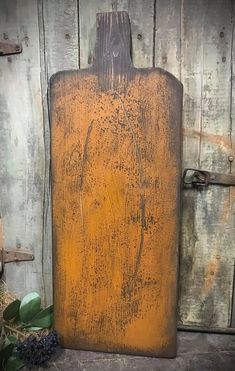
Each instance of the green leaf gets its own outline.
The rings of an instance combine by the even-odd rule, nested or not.
[[[53,314],[49,314],[39,319],[34,319],[31,323],[32,326],[37,326],[45,329],[46,328],[50,328],[52,326],[53,320]]]
[[[16,299],[16,300],[9,304],[5,309],[3,313],[3,316],[4,320],[8,321],[12,319],[18,315],[16,314],[18,314],[21,302],[20,300]]]
[[[40,327],[33,327],[30,325],[23,327],[26,328],[24,329],[31,332],[32,330],[32,332],[35,331],[35,332],[38,331],[42,330],[42,328]]]
[[[53,305],[50,306],[42,310],[30,321],[30,325],[34,327],[34,326],[44,328],[48,328],[52,326],[53,320]]]
[[[8,371],[16,371],[22,369],[25,365],[25,363],[16,355],[12,355],[7,361],[5,366],[5,370]]]
[[[35,292],[34,292],[27,294],[23,299],[21,303],[19,311],[20,315],[20,318],[22,322],[26,323],[30,322],[33,317],[40,311],[41,307],[41,299],[39,295]]]
[[[5,345],[7,342],[7,346],[9,344],[16,344],[17,340],[17,339],[14,335],[10,335],[6,338]]]
[[[12,353],[14,348],[14,344],[13,343],[9,343],[6,345],[4,345],[0,352],[0,365],[2,365],[4,361],[5,361],[10,357]]]
[[[13,351],[15,344],[16,338],[13,336],[7,336],[9,337],[5,337],[4,342],[1,348],[0,353],[0,369],[2,369],[4,364],[6,361],[11,355]]]
[[[19,313],[18,314],[14,319],[13,321],[14,325],[18,326],[21,325],[22,325],[22,321],[21,321]]]

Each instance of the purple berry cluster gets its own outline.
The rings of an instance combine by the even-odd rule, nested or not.
[[[32,336],[29,337],[24,341],[18,344],[16,350],[20,359],[22,359],[27,365],[32,366],[41,365],[45,365],[47,362],[56,351],[56,349],[59,343],[58,340],[58,333],[54,330],[47,335],[43,337],[38,340],[36,337]]]

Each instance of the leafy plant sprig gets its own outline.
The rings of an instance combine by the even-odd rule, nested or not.
[[[53,305],[43,309],[41,306],[41,298],[35,291],[26,295],[21,301],[17,299],[8,305],[3,312],[4,323],[2,325],[0,340],[0,369],[2,368],[8,371],[14,371],[19,370],[25,366],[24,362],[19,358],[15,349],[15,346],[17,342],[17,337],[26,337],[22,330],[25,330],[31,332],[42,330],[51,327],[53,323]],[[7,335],[7,331],[15,334],[17,336]]]

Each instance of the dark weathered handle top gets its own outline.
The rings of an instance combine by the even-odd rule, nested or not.
[[[116,74],[122,74],[127,69],[132,66],[131,55],[130,57],[131,41],[130,23],[128,13],[123,11],[122,12],[97,13],[97,29],[96,42],[93,60],[93,67],[100,72],[106,72]]]

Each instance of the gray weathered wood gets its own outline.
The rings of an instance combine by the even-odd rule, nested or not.
[[[42,100],[40,78],[40,67],[39,36],[36,0],[1,0],[0,5],[0,37],[5,37],[22,43],[23,50],[21,54],[0,58],[0,100],[1,104],[0,127],[0,184],[0,212],[2,216],[6,248],[15,248],[17,243],[32,251],[35,256],[35,262],[8,263],[5,272],[5,279],[10,290],[21,295],[31,290],[38,291],[43,295],[42,265],[43,197],[44,171],[44,153],[43,130]]]
[[[153,38],[154,16],[154,0],[150,0],[145,2],[141,0],[134,1],[132,0],[101,0],[97,1],[91,0],[81,0],[79,3],[79,13],[80,35],[80,43],[81,67],[83,68],[91,66],[92,62],[92,55],[95,43],[96,13],[100,12],[117,11],[121,11],[123,10],[128,11],[131,23],[133,52],[133,62],[136,67],[151,67],[153,64]]]
[[[155,10],[155,18],[156,22],[155,29],[155,66],[163,68],[174,74],[179,80],[181,75],[181,8],[181,0],[157,0]]]
[[[203,6],[203,0],[201,0],[198,4],[187,1],[182,3],[181,36],[182,44],[181,53],[181,80],[184,87],[183,120],[184,131],[187,135],[184,136],[183,147],[183,167],[199,167],[199,135],[192,135],[200,132],[201,108],[201,66],[203,42],[203,15],[204,11]],[[197,205],[197,190],[192,190],[188,191],[184,190],[182,196],[183,200],[182,217],[182,234],[180,266],[179,303],[179,322],[184,324],[187,323],[184,313],[188,314],[192,308],[190,306],[192,293],[190,291],[190,286],[195,288],[193,272],[194,266],[195,245],[198,237],[195,233],[195,212]],[[195,39],[195,30],[197,30],[197,36]]]
[[[94,48],[95,44],[96,32],[96,13],[103,12],[107,12],[112,11],[112,0],[100,0],[96,1],[92,0],[79,0],[79,19],[80,33],[79,31],[80,39],[80,67],[83,68],[90,67],[92,64],[92,55]]]
[[[44,29],[45,41],[44,49],[46,69],[48,79],[53,74],[60,70],[64,70],[78,68],[79,64],[79,42],[78,19],[78,11],[77,6],[78,2],[75,0],[41,0],[42,8],[43,24],[41,25]]]
[[[231,104],[230,109],[230,124],[231,146],[231,159],[230,172],[235,172],[235,157],[234,153],[235,149],[235,4],[233,4],[233,11],[231,16],[232,24],[232,43],[233,41],[231,52],[231,93],[230,100]],[[232,314],[231,323],[231,327],[235,327],[235,255],[232,260],[234,266],[234,270],[233,293]],[[230,189],[230,197],[234,199],[235,197],[235,188]],[[235,227],[235,205],[232,210],[232,214],[234,219],[233,224],[234,229]],[[234,237],[235,230],[233,235]]]
[[[79,37],[77,0],[58,1],[54,0],[39,0],[38,15],[39,15],[41,55],[41,79],[43,99],[44,119],[45,166],[44,203],[44,216],[43,255],[42,266],[45,297],[45,304],[52,303],[52,249],[51,226],[51,203],[50,180],[50,132],[48,116],[48,111],[47,88],[49,79],[51,75],[61,70],[78,68],[79,64]]]
[[[117,0],[113,2],[113,10],[121,11],[123,10],[128,12],[130,18],[131,26],[132,48],[132,58],[134,66],[139,68],[144,67],[153,67],[153,57],[154,21],[154,0],[150,0],[146,1],[140,0],[132,1],[134,0]]]
[[[212,3],[203,1],[194,2],[188,1],[183,2],[182,39],[182,69],[181,74],[185,89],[184,112],[184,132],[185,136],[184,159],[185,164],[225,173],[229,172],[229,165],[228,156],[231,152],[230,128],[231,56],[232,29],[231,24],[231,1],[223,1],[217,0]],[[181,270],[180,319],[184,324],[212,327],[226,328],[230,325],[233,276],[233,259],[235,252],[234,229],[232,211],[234,207],[234,201],[231,197],[231,189],[223,187],[214,186],[205,191],[187,191],[184,197]]]

